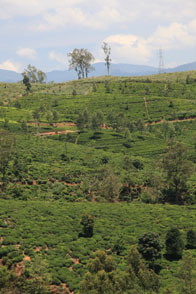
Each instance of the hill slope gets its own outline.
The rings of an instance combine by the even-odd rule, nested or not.
[[[142,65],[120,64],[111,64],[110,71],[110,76],[143,76],[150,75],[158,73],[158,68],[154,67]],[[75,71],[71,70],[64,70],[66,71],[59,70],[55,70],[47,73],[47,82],[56,82],[60,83],[77,79],[77,75]],[[22,78],[21,74],[13,71],[1,70],[0,68],[0,82],[19,82]],[[196,70],[196,62],[186,64],[173,68],[165,69],[165,72],[168,73],[174,72]],[[95,70],[90,73],[89,77],[106,76],[106,67],[104,63],[95,63],[93,66]]]

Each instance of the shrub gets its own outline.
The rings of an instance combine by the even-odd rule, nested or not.
[[[9,249],[5,247],[6,248],[1,248],[0,251],[0,258],[4,257],[5,256],[9,253]]]
[[[184,243],[182,239],[180,231],[176,228],[172,228],[167,232],[166,237],[165,243],[166,247],[166,257],[167,257],[172,260],[179,259],[183,256],[182,255],[184,247]]]
[[[141,201],[144,203],[148,204],[152,204],[156,203],[156,199],[154,198],[152,194],[145,190],[141,193]]]
[[[82,233],[80,233],[80,236],[85,237],[91,237],[93,236],[93,232],[94,222],[93,216],[90,216],[86,214],[84,215],[83,215],[80,223],[82,226]]]
[[[196,235],[195,231],[191,230],[190,229],[187,233],[187,243],[186,247],[189,249],[194,249],[196,246]]]
[[[138,240],[138,250],[142,255],[144,258],[145,259],[154,265],[155,260],[160,258],[161,256],[161,248],[162,248],[160,243],[158,234],[150,232],[148,232],[141,236]]]

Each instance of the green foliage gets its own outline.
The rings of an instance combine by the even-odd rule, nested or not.
[[[24,78],[23,81],[24,84],[27,85],[24,83],[24,79],[28,78],[28,81],[34,83],[43,83],[46,79],[47,78],[45,73],[43,71],[39,70],[34,66],[31,66],[30,63],[22,74]]]
[[[4,131],[0,131],[0,171],[2,175],[2,179],[1,188],[2,191],[5,187],[7,183],[6,172],[7,169],[12,156],[12,154],[15,142],[15,138],[9,133]]]
[[[195,294],[196,292],[196,282],[195,267],[195,263],[192,254],[189,252],[187,252],[185,256],[183,256],[180,267],[178,275],[179,275],[179,285],[178,287],[180,291],[180,293],[191,294]]]
[[[26,92],[29,93],[31,89],[31,85],[29,77],[26,75],[24,75],[23,80],[23,84],[24,84],[26,88]]]
[[[186,246],[188,249],[192,249],[196,248],[196,234],[194,230],[189,230],[187,233],[187,242]]]
[[[148,269],[141,258],[141,257],[135,246],[131,246],[128,257],[128,261],[129,271],[132,277],[138,284],[142,289],[144,292],[148,291],[153,294],[153,291],[158,292],[160,287],[160,283],[158,275],[153,271],[150,269]]]
[[[68,53],[69,61],[69,69],[74,69],[78,75],[78,79],[85,78],[85,77],[87,78],[90,71],[94,70],[93,69],[92,65],[91,65],[94,60],[94,56],[86,49],[82,48],[83,49],[79,49],[75,48],[72,52]]]
[[[0,269],[0,289],[5,288],[8,284],[9,282],[10,274],[6,266],[1,266]]]
[[[183,251],[184,247],[184,243],[182,239],[180,231],[176,228],[172,228],[167,232],[165,241],[166,249],[166,255],[167,255],[169,259],[180,259],[182,256]]]
[[[80,233],[80,236],[88,238],[93,236],[94,220],[93,216],[90,216],[86,214],[84,215],[83,215],[81,220],[80,223],[82,226],[82,233]]]
[[[162,243],[167,230],[177,222],[184,237],[190,229],[194,230],[195,206],[169,206],[167,202],[176,203],[175,182],[178,178],[178,204],[194,204],[196,200],[195,187],[195,150],[196,115],[194,98],[196,94],[195,73],[188,73],[191,77],[191,83],[186,84],[187,73],[137,78],[103,77],[60,84],[33,84],[28,95],[23,95],[23,84],[0,84],[0,131],[7,134],[2,138],[15,138],[11,148],[2,148],[2,159],[4,151],[9,154],[5,169],[0,171],[0,183],[5,182],[1,194],[1,199],[0,212],[1,242],[4,246],[0,250],[3,264],[15,269],[25,255],[30,256],[33,264],[37,254],[46,261],[46,271],[51,274],[51,283],[60,286],[63,281],[71,291],[77,294],[79,290],[79,284],[87,270],[85,266],[96,250],[103,250],[113,257],[114,265],[112,286],[105,270],[103,277],[111,287],[108,291],[127,293],[152,293],[158,291],[157,277],[146,267],[140,256],[140,267],[135,272],[127,263],[127,250],[131,244],[137,244],[137,239],[146,232],[159,232]],[[177,261],[167,261],[163,255],[160,274],[161,286],[160,294],[166,286],[172,291],[178,282],[176,274],[179,266]],[[81,215],[93,215],[96,220],[91,238],[79,238]],[[183,148],[175,147],[170,143],[170,139],[182,142],[187,147],[185,152],[181,152]],[[167,161],[166,168],[158,169],[161,158]],[[146,106],[143,98],[146,91],[146,100],[149,114],[146,113]],[[157,202],[166,203],[163,205],[149,204]],[[40,247],[40,252],[35,252],[36,247]],[[175,167],[178,172],[178,177],[174,172]],[[77,96],[72,95],[75,88]],[[172,101],[174,107],[168,107]],[[168,151],[173,150],[168,158]],[[92,118],[95,122],[92,129]]]
[[[92,117],[92,119],[91,126],[93,130],[95,130],[100,129],[103,124],[104,120],[103,113],[101,111],[97,111],[99,112],[94,113]]]
[[[159,238],[158,234],[150,232],[148,233],[146,233],[139,238],[138,241],[138,251],[142,254],[143,258],[153,264],[151,265],[154,266],[154,264],[155,260],[161,258],[161,249],[162,249]]]
[[[177,204],[183,201],[182,197],[185,192],[187,192],[187,181],[192,171],[192,163],[188,160],[187,159],[187,148],[181,143],[177,143],[173,142],[168,148],[167,152],[164,156],[162,160],[162,167],[165,173],[165,186],[167,190],[166,193],[167,193],[166,200],[167,201],[173,202]]]

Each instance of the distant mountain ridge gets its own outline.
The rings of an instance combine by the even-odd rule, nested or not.
[[[142,65],[120,64],[111,64],[110,71],[111,76],[142,76],[154,74],[158,73],[158,68],[150,66]],[[71,70],[59,71],[61,70],[54,70],[46,73],[47,77],[47,82],[64,82],[72,80],[77,79],[77,75],[75,71]],[[16,72],[0,69],[0,82],[17,82],[22,80],[22,75]],[[172,68],[165,69],[165,73],[176,72],[185,71],[196,70],[196,62],[186,64],[182,65]],[[105,64],[100,62],[93,65],[93,67],[96,69],[90,73],[89,77],[103,76],[106,75],[106,68]]]

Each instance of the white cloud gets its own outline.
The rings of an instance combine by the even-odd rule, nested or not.
[[[54,60],[61,64],[65,64],[63,65],[67,64],[67,58],[65,54],[60,53],[56,53],[53,51],[52,50],[49,54],[49,58],[52,60]]]
[[[31,59],[35,59],[36,57],[36,51],[34,49],[28,48],[23,48],[19,49],[16,53],[18,53],[16,54],[22,57],[25,57]]]
[[[89,0],[55,0],[57,1],[49,0],[5,0],[1,0],[1,15],[5,14],[11,17],[20,16],[35,16],[42,15],[48,13],[52,11],[62,11],[67,9],[71,7],[80,8],[83,12],[87,11],[91,12],[92,16],[99,15],[103,10],[104,12],[106,8],[109,15],[112,10],[118,11],[120,15],[124,15],[127,17],[136,17],[157,18],[162,17],[162,19],[166,19],[173,20],[174,22],[180,19],[194,17],[195,15],[196,4],[195,0],[151,0],[150,2],[145,0],[96,0],[93,1]]]
[[[125,35],[121,34],[108,36],[104,41],[111,44],[112,50],[112,54],[116,62],[123,61],[123,62],[140,63],[148,63],[154,52],[161,48],[165,50],[180,50],[196,46],[196,20],[186,24],[176,23],[172,23],[167,26],[160,26],[149,36],[145,38],[141,36],[133,35],[129,34]]]
[[[154,54],[161,46],[165,50],[184,50],[184,54],[183,58],[187,58],[185,51],[189,48],[196,46],[196,0],[153,0],[149,1],[143,0],[61,0],[0,0],[0,18],[2,24],[1,37],[4,41],[0,51],[5,53],[7,44],[12,44],[13,47],[6,52],[17,52],[20,57],[36,59],[36,52],[26,46],[34,47],[39,42],[39,47],[44,48],[45,52],[52,50],[49,55],[49,59],[44,62],[56,61],[59,66],[67,63],[66,58],[63,54],[57,53],[55,48],[59,48],[67,46],[65,50],[70,50],[74,47],[84,46],[93,50],[94,55],[99,59],[103,60],[103,53],[97,54],[96,46],[101,46],[102,39],[111,44],[113,62],[150,63]],[[48,56],[43,56],[41,68],[43,64],[43,59]],[[11,57],[7,55],[8,62]],[[17,51],[20,46],[24,47]],[[26,38],[29,42],[27,46]],[[193,54],[190,58],[194,58]]]
[[[153,22],[153,21],[172,22],[186,22],[195,17],[196,5],[196,0],[151,0],[150,2],[145,0],[92,0],[55,0],[57,1],[49,0],[0,0],[1,4],[0,19],[5,19],[9,18],[14,19],[18,17],[30,17],[28,25],[35,30],[54,30],[62,27],[65,28],[68,26],[82,26],[97,29],[104,29],[112,26],[118,24],[125,27],[137,20]]]
[[[20,72],[20,64],[13,62],[11,60],[8,60],[4,61],[4,62],[0,64],[0,69],[9,70],[13,71]]]
[[[195,36],[193,32],[189,31],[188,26],[180,23],[173,23],[168,26],[164,27],[160,25],[152,36],[148,38],[147,42],[150,44],[154,47],[162,46],[166,49],[181,49],[188,46],[192,46],[196,45],[196,41]]]
[[[134,35],[112,35],[105,39],[104,41],[110,44],[111,44],[112,49],[112,53],[115,57],[115,61],[118,62],[122,62],[141,63],[147,62],[151,54],[151,52],[149,48],[146,43],[146,41],[144,38]]]
[[[91,11],[91,10],[80,7],[73,7],[57,8],[51,12],[48,12],[44,14],[39,24],[34,25],[31,27],[35,30],[44,31],[48,31],[55,30],[58,28],[74,27],[76,26],[81,27],[86,27],[92,29],[105,29],[109,27],[114,23],[119,23],[123,21],[123,17],[115,7],[109,6],[105,4],[99,9]]]

